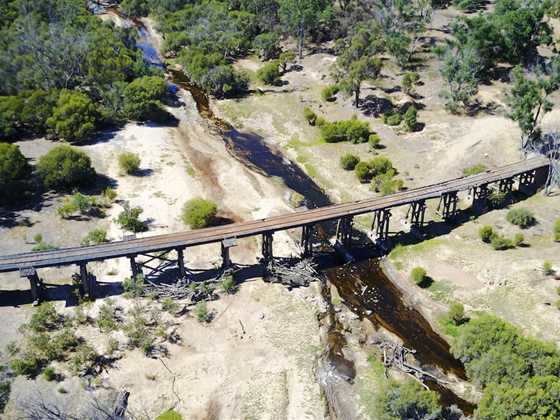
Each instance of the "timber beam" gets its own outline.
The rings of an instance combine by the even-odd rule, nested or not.
[[[314,224],[302,225],[302,232],[300,244],[302,251],[302,257],[306,258],[307,257],[311,257],[313,253],[313,240]]]
[[[392,215],[390,209],[382,209],[375,212],[372,225],[372,230],[374,233],[376,242],[383,242],[387,240],[389,235],[389,229],[390,219]]]
[[[40,279],[36,270],[34,267],[20,267],[19,272],[21,278],[26,278],[29,280],[30,284],[31,293],[33,301],[33,305],[38,305],[44,297],[44,288],[42,280]]]
[[[233,267],[234,264],[232,263],[230,253],[230,248],[237,246],[237,238],[227,238],[222,241],[221,244],[222,267],[223,270],[227,270]]]
[[[352,242],[353,216],[346,216],[348,217],[343,217],[339,219],[337,223],[336,234],[336,238],[339,243],[346,247],[351,246]]]
[[[184,248],[178,248],[176,249],[177,255],[177,262],[179,273],[180,279],[185,279],[187,278],[187,274],[185,265],[184,254]]]

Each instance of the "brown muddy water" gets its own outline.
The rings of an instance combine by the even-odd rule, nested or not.
[[[377,258],[367,260],[330,269],[325,272],[329,280],[335,287],[349,309],[362,318],[368,318],[377,328],[382,327],[399,337],[406,347],[416,350],[415,357],[425,370],[435,372],[439,370],[465,380],[464,365],[451,354],[448,343],[434,331],[429,323],[419,311],[406,305],[401,292],[389,279],[381,269]],[[200,115],[212,123],[220,132],[232,156],[262,174],[281,178],[287,187],[303,195],[308,207],[321,207],[331,203],[330,199],[312,179],[296,164],[285,158],[280,151],[271,149],[260,136],[250,133],[242,133],[215,115],[212,111],[209,98],[202,90],[191,84],[180,71],[165,68],[142,23],[134,21],[139,33],[139,46],[145,54],[147,63],[163,67],[172,84],[191,93]],[[332,316],[326,344],[327,348],[328,361],[340,377],[351,381],[356,373],[353,364],[344,358],[342,352],[345,342],[340,325],[334,316],[331,308],[329,316]],[[426,382],[427,386],[439,394],[442,404],[446,406],[455,405],[462,409],[467,415],[474,411],[475,406],[459,397],[446,387],[434,382]],[[329,287],[325,284],[323,291]]]

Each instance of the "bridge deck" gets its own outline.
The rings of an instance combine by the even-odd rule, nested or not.
[[[31,266],[39,268],[77,264],[85,262],[98,261],[156,251],[214,243],[233,237],[241,238],[298,227],[308,224],[338,219],[344,216],[354,216],[382,209],[386,209],[406,205],[416,201],[440,197],[444,193],[462,191],[485,184],[494,182],[548,166],[547,160],[540,158],[533,158],[468,177],[462,177],[435,184],[401,192],[389,196],[368,199],[354,202],[334,205],[262,219],[191,231],[145,237],[124,241],[117,241],[99,245],[69,248],[40,252],[31,252],[4,256],[0,256],[0,272],[18,271],[20,267]]]

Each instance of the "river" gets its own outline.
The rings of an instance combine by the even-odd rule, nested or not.
[[[390,280],[380,267],[379,258],[371,258],[357,263],[342,265],[325,271],[327,278],[335,287],[349,309],[361,318],[368,318],[377,328],[382,327],[399,337],[405,346],[416,351],[415,357],[425,371],[439,370],[462,379],[466,379],[464,368],[461,362],[451,354],[448,343],[434,331],[430,324],[419,311],[406,305],[401,292]],[[212,111],[209,98],[204,92],[189,83],[181,71],[166,69],[166,74],[173,85],[190,92],[195,101],[199,114],[210,121],[221,133],[231,155],[246,165],[262,174],[281,178],[286,187],[304,196],[308,207],[319,207],[331,204],[331,200],[313,180],[295,163],[286,158],[279,150],[272,150],[260,136],[240,132],[227,122],[217,117]],[[330,378],[335,381],[353,370],[352,363],[344,359],[341,350],[345,343],[340,327],[333,316],[327,340],[328,370],[323,379]],[[133,21],[139,32],[138,46],[143,50],[147,63],[165,68],[147,30],[140,21]],[[437,383],[429,381],[425,384],[439,394],[442,404],[446,406],[455,405],[462,409],[467,415],[474,411],[475,406],[459,397],[449,389]],[[327,237],[324,229],[318,238],[326,243]],[[337,376],[340,370],[346,372]]]

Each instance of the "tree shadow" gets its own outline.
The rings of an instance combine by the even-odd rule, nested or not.
[[[373,95],[368,95],[362,99],[359,108],[367,116],[379,117],[382,115],[393,110],[393,105],[391,101],[385,98],[380,98]]]
[[[132,175],[136,177],[146,177],[150,176],[155,172],[150,168],[139,168],[139,169],[133,172]]]

